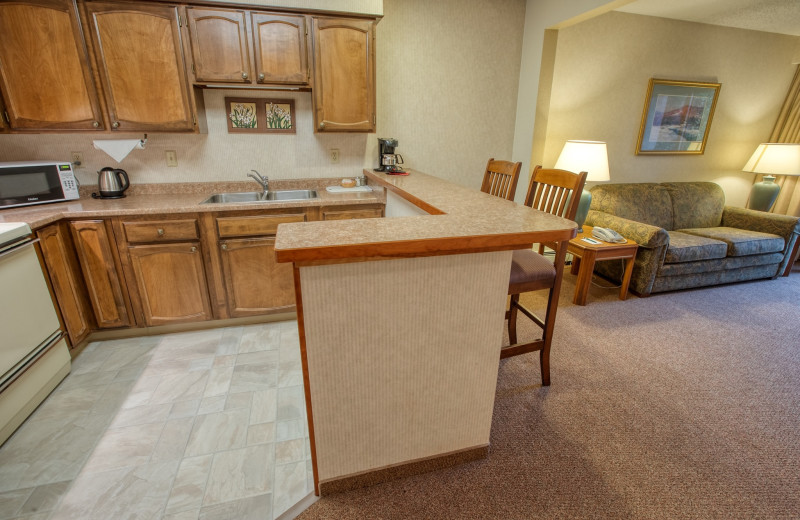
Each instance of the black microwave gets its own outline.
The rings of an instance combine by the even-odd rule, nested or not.
[[[74,175],[71,163],[67,162],[56,162],[33,161],[29,162],[0,162],[0,209],[72,200],[79,198],[78,183]]]

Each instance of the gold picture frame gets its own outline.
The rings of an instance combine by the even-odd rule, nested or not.
[[[659,154],[679,154],[698,155],[704,152],[721,85],[720,83],[697,82],[670,80],[650,78],[640,128],[636,150],[636,155]]]

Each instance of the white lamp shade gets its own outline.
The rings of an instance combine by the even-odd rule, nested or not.
[[[555,169],[561,169],[577,173],[577,172],[587,171],[587,181],[597,182],[610,180],[607,149],[606,142],[592,141],[568,140],[565,144],[555,165]]]
[[[743,171],[766,174],[781,175],[800,175],[800,144],[786,143],[763,143],[758,146],[756,150],[744,167]]]

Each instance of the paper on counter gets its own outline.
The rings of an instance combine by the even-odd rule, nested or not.
[[[134,149],[144,149],[144,142],[140,139],[117,139],[115,140],[93,140],[94,148],[103,151],[119,163]]]

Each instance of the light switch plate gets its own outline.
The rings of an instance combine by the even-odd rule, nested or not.
[[[176,151],[172,150],[166,150],[165,153],[167,167],[176,167],[178,166],[177,155]]]

